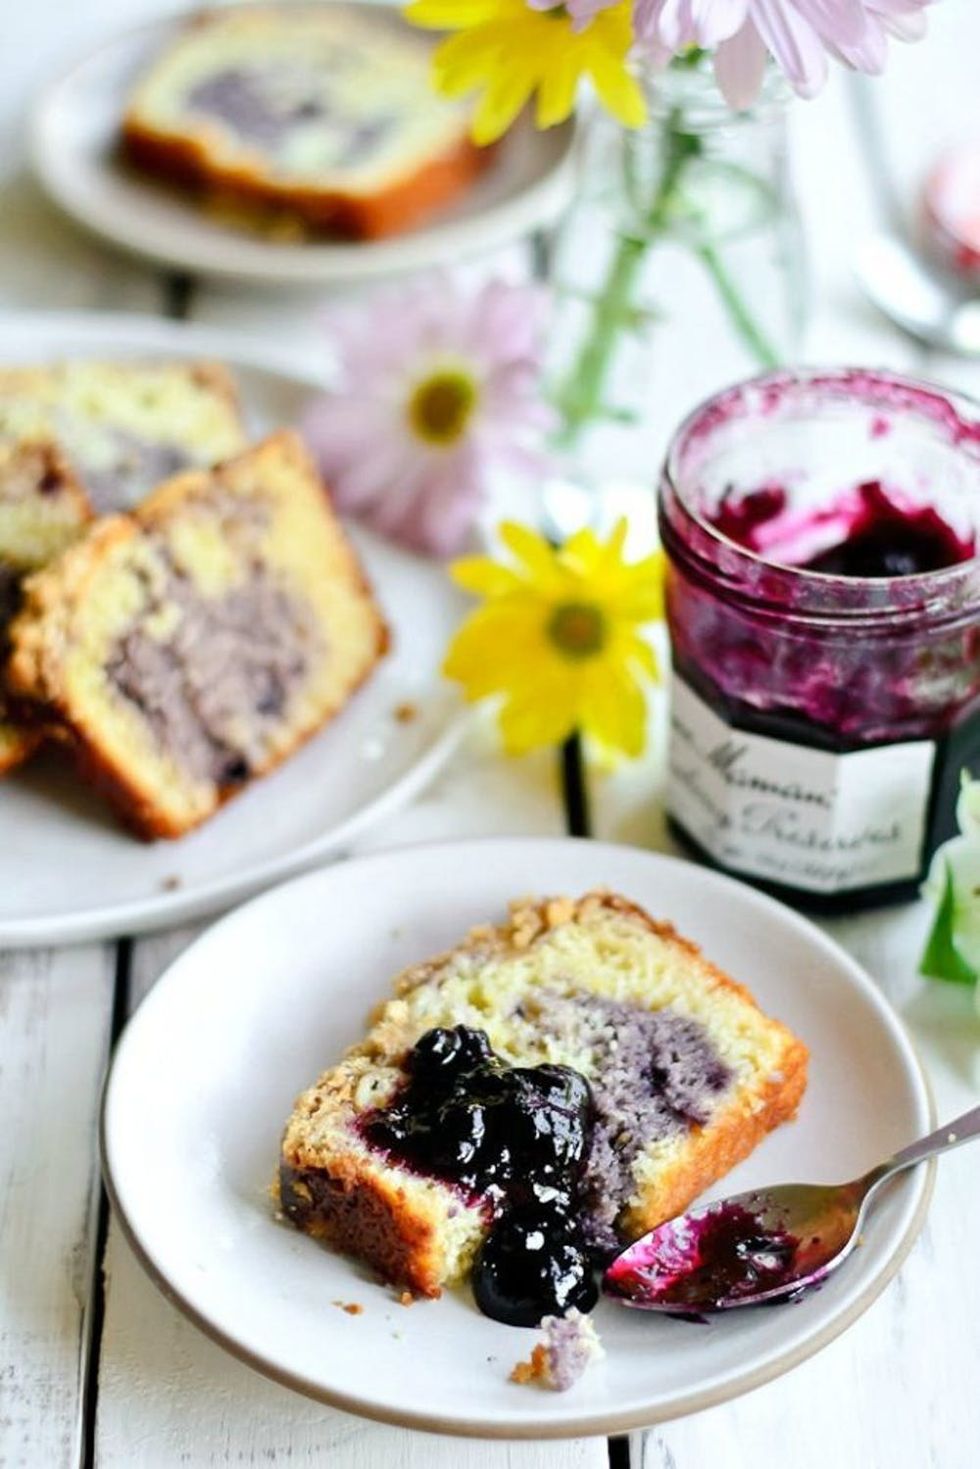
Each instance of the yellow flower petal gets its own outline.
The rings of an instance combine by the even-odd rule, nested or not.
[[[531,96],[537,93],[537,125],[550,126],[568,116],[573,108],[578,81],[588,75],[606,107],[627,125],[636,126],[645,119],[645,106],[639,85],[626,68],[632,40],[632,0],[623,0],[598,13],[586,27],[576,31],[569,15],[560,7],[544,12],[532,9],[522,0],[417,0],[405,9],[406,18],[419,26],[455,31],[455,35],[438,48],[433,69],[437,88],[453,98],[480,90],[483,94],[474,115],[473,132],[477,141],[492,141],[507,128]]]
[[[563,54],[556,57],[553,70],[543,74],[540,78],[535,118],[538,129],[546,129],[565,121],[574,110],[577,88],[581,75],[581,68],[572,57]]]
[[[591,77],[600,100],[608,112],[628,128],[640,128],[646,123],[648,115],[646,102],[640,85],[626,69],[621,59],[596,51],[592,58],[590,66]]]
[[[452,570],[457,581],[484,600],[462,623],[447,652],[443,672],[461,684],[468,701],[499,695],[501,729],[507,750],[521,751],[560,740],[578,727],[606,748],[635,756],[642,750],[647,723],[641,681],[658,677],[656,654],[640,631],[659,605],[661,556],[634,563],[624,562],[625,526],[617,526],[605,541],[590,530],[580,532],[563,547],[552,547],[539,532],[509,521],[499,528],[500,540],[512,561],[477,556],[463,559]],[[558,612],[581,620],[593,612],[601,634],[587,645],[557,636],[555,619]]]
[[[661,551],[633,567],[634,573],[615,598],[619,614],[636,622],[660,621],[664,614],[664,582],[665,558]]]
[[[407,21],[420,27],[447,30],[467,28],[497,18],[504,8],[498,0],[414,0],[414,2],[405,6],[402,13]]]
[[[607,747],[634,758],[642,753],[645,742],[647,716],[646,703],[639,685],[628,672],[613,665],[606,665],[592,674],[584,691],[580,713],[581,727],[585,734]]]
[[[575,707],[553,701],[543,701],[530,691],[521,695],[512,696],[500,710],[499,721],[505,749],[510,755],[521,755],[538,748],[560,744],[574,732],[576,719]]]
[[[473,701],[535,680],[547,657],[540,634],[540,620],[534,608],[491,606],[470,615],[462,625],[449,646],[443,665],[445,675],[462,684],[469,700]]]
[[[449,572],[452,580],[463,589],[477,596],[498,597],[518,589],[524,584],[512,568],[501,565],[487,556],[472,556],[458,559],[449,565]]]
[[[551,580],[555,577],[557,569],[556,549],[538,532],[515,522],[503,522],[498,528],[499,538],[532,577]]]
[[[659,682],[661,677],[659,660],[655,649],[646,639],[638,636],[634,636],[627,639],[624,649],[624,656],[653,682]]]
[[[496,141],[505,134],[533,94],[535,86],[535,76],[526,69],[515,64],[509,74],[500,75],[489,84],[475,112],[471,128],[473,140],[478,146],[486,146]]]

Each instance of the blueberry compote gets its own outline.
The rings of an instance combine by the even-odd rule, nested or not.
[[[593,1125],[593,1104],[589,1084],[581,1074],[566,1066],[507,1067],[493,1052],[484,1032],[461,1026],[432,1029],[421,1036],[407,1058],[408,1082],[389,1106],[370,1115],[361,1126],[369,1143],[421,1172],[453,1182],[467,1198],[485,1200],[492,1214],[492,1227],[475,1260],[472,1289],[483,1313],[513,1326],[536,1326],[545,1314],[563,1315],[573,1307],[587,1313],[596,1304],[597,1292],[589,1249],[577,1222],[576,1202]]]

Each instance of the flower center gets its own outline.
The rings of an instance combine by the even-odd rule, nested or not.
[[[607,624],[603,613],[592,604],[569,602],[556,607],[548,622],[547,633],[553,644],[569,659],[587,659],[599,653],[605,645],[607,636]]]
[[[477,387],[472,378],[464,370],[448,368],[435,371],[416,385],[408,402],[407,413],[411,427],[419,437],[432,444],[446,446],[455,443],[464,433],[477,403]]]

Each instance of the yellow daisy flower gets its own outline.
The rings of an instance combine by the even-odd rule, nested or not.
[[[582,530],[557,549],[531,529],[509,522],[499,528],[500,539],[513,556],[512,564],[485,556],[462,558],[450,568],[456,583],[485,601],[469,615],[451,642],[443,672],[462,684],[467,701],[502,695],[500,725],[507,753],[520,754],[539,746],[559,744],[577,731],[590,737],[606,749],[636,757],[644,748],[647,717],[642,680],[660,678],[656,655],[639,628],[663,616],[663,558],[660,552],[632,564],[623,560],[626,520],[620,520],[605,543],[590,530]]]
[[[641,126],[647,115],[641,87],[627,69],[626,59],[633,41],[631,2],[625,0],[597,13],[585,27],[576,29],[564,5],[548,10],[532,10],[524,0],[413,0],[403,12],[408,20],[418,26],[459,32],[438,46],[434,60],[435,85],[445,95],[456,98],[483,89],[471,129],[476,143],[488,144],[502,136],[525,105],[536,93],[536,122],[540,129],[555,125],[571,115],[580,79],[589,78],[605,108],[626,126]]]

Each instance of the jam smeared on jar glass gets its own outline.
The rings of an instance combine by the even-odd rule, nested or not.
[[[609,1268],[604,1279],[604,1290],[633,1304],[677,1308],[678,1314],[703,1312],[722,1309],[743,1299],[790,1284],[807,1273],[798,1260],[799,1239],[790,1233],[765,1225],[759,1216],[738,1203],[720,1205],[699,1216],[668,1222],[629,1250]]]
[[[961,771],[980,766],[980,408],[966,399],[894,374],[854,368],[774,373],[725,389],[690,416],[669,446],[659,485],[659,523],[667,559],[666,602],[675,690],[665,800],[673,831],[697,854],[807,908],[835,912],[914,897],[937,845],[952,835]]]
[[[919,503],[873,479],[835,497],[827,507],[791,510],[787,493],[781,486],[767,486],[741,494],[725,493],[709,518],[712,525],[729,539],[779,565],[836,576],[874,578],[892,578],[938,571],[968,561],[978,552],[974,535],[960,535],[932,505]]]
[[[473,1273],[474,1295],[483,1313],[511,1325],[536,1326],[544,1315],[591,1310],[598,1298],[591,1256],[576,1222],[576,1199],[592,1129],[593,1105],[589,1084],[580,1073],[566,1066],[508,1067],[495,1055],[484,1032],[461,1026],[429,1030],[419,1040],[407,1058],[408,1082],[389,1106],[368,1116],[361,1127],[367,1142],[419,1171],[453,1182],[469,1197],[485,1200],[492,1214],[492,1227],[476,1258]]]

